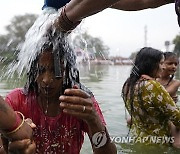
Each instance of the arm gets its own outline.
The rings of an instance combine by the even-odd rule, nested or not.
[[[23,151],[24,154],[33,154],[35,150],[36,146],[34,142],[32,140],[32,128],[36,127],[35,126],[31,119],[24,119],[24,118],[23,114],[19,114],[19,113],[13,111],[13,109],[9,106],[11,106],[9,102],[12,99],[7,99],[7,96],[5,102],[1,97],[0,101],[0,105],[1,104],[5,105],[3,106],[8,110],[5,112],[9,113],[9,114],[6,114],[3,118],[0,118],[1,121],[2,119],[4,123],[11,125],[11,127],[7,128],[3,128],[2,133],[3,134],[1,137],[3,141],[3,145],[5,150],[8,151],[8,148],[11,152],[16,151]],[[11,116],[14,115],[13,120],[11,120],[12,118],[10,117]],[[9,143],[10,140],[10,145]],[[15,122],[15,126],[14,124]],[[4,118],[6,119],[3,119]]]
[[[120,0],[120,1],[111,6],[111,8],[118,9],[118,10],[131,11],[135,11],[151,8],[156,8],[161,6],[164,5],[171,3],[174,3],[174,0]]]
[[[115,8],[120,10],[124,10],[131,11],[140,10],[150,8],[154,8],[167,4],[172,3],[175,1],[173,0],[97,0],[71,0],[64,8],[62,12],[61,10],[60,16],[56,19],[54,24],[55,28],[60,29],[60,31],[67,32],[72,30],[79,24],[81,20],[87,17],[97,13],[109,7]]]
[[[11,140],[27,139],[30,139],[32,136],[32,130],[30,126],[25,122],[23,122],[21,128],[16,131],[13,133],[8,134],[7,132],[10,131],[15,130],[22,121],[22,119],[20,118],[17,126],[16,125],[17,119],[19,115],[16,115],[16,114],[12,108],[4,101],[2,97],[0,97],[0,129],[1,133],[7,137]],[[14,127],[15,125],[15,129]]]
[[[5,102],[1,96],[0,97],[0,130],[7,130],[13,127],[13,125],[16,121],[16,115],[12,108]]]
[[[84,18],[99,12],[105,9],[106,8],[107,8],[113,4],[119,1],[120,0],[72,0],[67,4],[66,9],[66,13],[68,17],[71,21],[78,21]]]
[[[175,80],[172,82],[173,83],[169,85],[166,89],[167,91],[170,95],[171,96],[173,96],[171,97],[175,96],[177,92],[180,85],[180,81],[179,80]]]
[[[116,146],[111,142],[109,134],[107,128],[106,130],[105,122],[102,121],[105,119],[100,118],[100,115],[102,115],[101,111],[94,97],[93,99],[92,97],[93,105],[95,108],[95,112],[96,116],[91,120],[86,121],[88,128],[88,135],[91,142],[92,147],[94,152],[94,154],[103,154],[107,152],[108,153],[115,154],[117,153],[116,148]],[[101,135],[105,132],[104,136],[102,138],[102,140],[106,140],[107,138],[107,143],[103,146],[99,148],[97,147],[103,142],[98,142],[98,139],[95,134],[99,135],[99,134]],[[98,144],[93,144],[96,143]]]
[[[101,11],[115,3],[119,1],[119,0],[82,0],[71,0],[66,6],[61,9],[60,14],[54,22],[53,26],[58,30],[59,30],[63,32],[69,32],[75,28],[81,21],[82,19],[97,13]]]
[[[115,145],[110,141],[110,140],[108,132],[98,114],[95,105],[92,100],[88,94],[81,90],[76,88],[77,89],[67,89],[65,90],[65,94],[64,96],[60,96],[60,106],[64,113],[71,115],[83,120],[87,125],[88,129],[88,135],[92,145],[93,150],[95,154],[105,154],[103,153],[117,154]],[[107,140],[105,139],[105,144],[102,144],[102,146],[98,148],[96,148],[94,140],[92,142],[93,135],[99,132],[105,134],[105,137],[102,139],[107,138]],[[102,141],[100,144],[101,145]]]
[[[7,151],[8,138],[11,141],[13,141],[9,148],[11,151],[12,153],[13,149],[15,149],[19,148],[20,150],[24,149],[23,153],[26,154],[32,154],[35,150],[35,144],[33,143],[31,143],[32,135],[32,130],[30,126],[31,124],[29,123],[28,125],[27,123],[22,121],[22,119],[18,122],[22,123],[22,125],[18,130],[13,133],[8,134],[7,132],[9,132],[8,130],[12,131],[12,127],[14,131],[18,125],[19,127],[19,123],[14,129],[14,127],[16,124],[17,120],[17,116],[16,114],[10,106],[4,101],[2,97],[0,97],[0,130],[4,137],[3,138],[4,149]],[[18,144],[15,142],[20,142],[16,140],[21,140],[23,141],[20,141],[25,144]],[[14,141],[15,143],[15,144],[13,143]],[[2,151],[4,150],[2,149],[1,149]],[[24,140],[21,139],[26,139]],[[25,146],[22,146],[23,145]]]
[[[122,10],[139,10],[147,8],[154,8],[167,4],[172,3],[175,1],[173,0],[97,0],[72,0],[67,4],[66,9],[66,13],[68,18],[72,21],[78,21],[93,14],[97,13],[113,5],[113,9],[114,8]]]

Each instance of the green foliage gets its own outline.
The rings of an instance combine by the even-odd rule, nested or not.
[[[77,35],[73,41],[73,45],[77,48],[84,50],[90,53],[94,58],[103,59],[108,59],[109,53],[109,47],[105,45],[104,45],[103,41],[99,38],[95,37],[93,37],[86,32],[80,35]]]
[[[18,50],[17,46],[21,44],[20,43],[24,41],[25,37],[25,35],[28,30],[32,25],[36,19],[37,17],[37,15],[31,14],[24,14],[26,15],[21,15],[13,17],[10,24],[5,27],[6,31],[6,34],[2,35],[0,35],[0,51],[1,57],[5,58],[6,59],[5,63],[9,63],[10,62],[14,59],[15,59],[19,51]]]
[[[180,55],[180,35],[177,35],[173,41],[173,43],[175,46],[174,47],[174,51],[173,52],[177,54],[179,57]]]

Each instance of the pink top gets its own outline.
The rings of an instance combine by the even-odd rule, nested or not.
[[[55,117],[49,117],[44,114],[41,109],[37,102],[36,95],[31,93],[31,94],[26,95],[23,93],[23,89],[17,88],[19,89],[15,89],[10,93],[6,96],[6,102],[12,106],[15,111],[19,111],[23,113],[26,118],[31,118],[36,125],[36,127],[34,130],[34,134],[33,136],[36,143],[36,153],[53,154],[79,154],[84,140],[84,132],[88,132],[88,128],[85,122],[74,117],[66,114],[62,113]],[[92,100],[96,110],[99,115],[101,120],[105,125],[105,122],[101,111],[95,98],[93,96]]]

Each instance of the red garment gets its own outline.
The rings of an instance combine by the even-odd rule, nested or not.
[[[6,102],[7,102],[12,106],[15,111],[19,111],[23,113],[26,119],[27,118],[31,118],[36,125],[36,127],[34,130],[34,134],[33,136],[37,146],[36,153],[53,154],[79,154],[84,140],[84,132],[88,132],[88,128],[85,122],[74,117],[63,113],[55,117],[49,117],[44,114],[41,109],[37,102],[36,95],[31,93],[31,94],[26,95],[23,93],[23,89],[14,89],[11,93],[6,96]],[[103,116],[98,104],[95,99],[96,98],[92,98],[93,102],[94,105],[103,123],[105,124]]]

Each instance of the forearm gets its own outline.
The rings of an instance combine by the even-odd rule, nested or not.
[[[102,154],[107,153],[116,154],[117,152],[116,146],[111,142],[109,134],[106,128],[102,123],[99,118],[95,120],[94,121],[89,123],[88,126],[89,130],[88,135],[91,141],[92,147],[95,154]],[[99,148],[95,147],[92,140],[93,135],[98,132],[102,132],[103,130],[106,133],[107,141],[105,145]]]
[[[0,95],[0,132],[5,136],[11,140],[27,139],[31,139],[32,135],[32,128],[23,120],[24,118],[24,116],[16,113],[4,100]]]
[[[53,24],[55,28],[63,32],[68,33],[75,29],[78,24],[79,26],[79,24],[83,18],[84,18],[99,12],[106,8],[107,8],[118,1],[120,0],[117,0],[81,0],[71,0],[66,6],[61,9],[59,17],[55,20],[54,24]]]
[[[176,81],[177,82],[174,82],[166,88],[166,90],[170,95],[172,97],[178,95],[176,94],[180,85],[180,82]]]
[[[174,3],[174,0],[120,0],[120,1],[111,6],[111,8],[127,11],[135,11],[151,8],[156,8],[170,3]]]
[[[9,128],[13,128],[12,127],[16,121],[16,115],[12,108],[5,102],[1,96],[0,97],[0,130],[8,130]]]
[[[77,21],[82,20],[82,19],[91,15],[99,12],[106,8],[107,8],[113,4],[119,1],[120,0],[72,0],[67,4],[66,9],[66,13],[68,18],[72,21]]]

